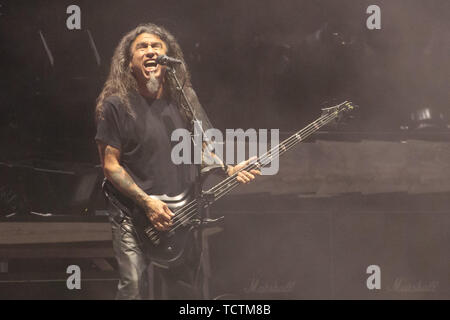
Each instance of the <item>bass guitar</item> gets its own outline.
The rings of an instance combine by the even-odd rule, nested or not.
[[[149,256],[154,263],[164,267],[171,267],[179,264],[182,260],[187,244],[193,241],[193,232],[199,224],[198,210],[199,206],[198,200],[194,198],[193,190],[187,190],[181,194],[171,197],[164,195],[155,197],[166,203],[174,215],[172,219],[172,225],[168,231],[158,231],[151,223],[144,213],[137,207],[124,202],[123,198],[106,178],[102,185],[104,193],[113,205],[126,215],[132,218],[139,237],[147,247]],[[275,159],[306,139],[319,129],[333,121],[342,118],[342,116],[355,108],[351,102],[345,101],[337,105],[322,109],[322,115],[304,128],[296,132],[242,169],[248,171],[269,165]],[[211,201],[203,201],[200,206],[207,207],[228,193],[240,184],[237,180],[237,172],[208,190],[206,193],[213,196]]]

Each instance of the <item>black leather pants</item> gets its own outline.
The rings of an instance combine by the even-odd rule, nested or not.
[[[144,247],[140,242],[135,230],[132,220],[128,217],[120,218],[110,211],[110,219],[112,227],[112,231],[113,247],[118,265],[120,277],[116,299],[148,299],[149,295],[149,287],[154,293],[153,297],[157,299],[200,299],[200,295],[199,291],[200,285],[198,281],[201,279],[199,264],[200,265],[199,253],[195,245],[190,246],[186,255],[186,259],[185,263],[173,269],[164,269],[155,267],[154,271],[153,283],[149,284],[149,280],[147,269],[151,261],[147,257]]]
[[[124,218],[122,222],[119,222],[114,219],[110,219],[112,228],[113,247],[119,270],[119,279],[118,290],[116,295],[116,299],[146,299],[148,296],[148,281],[147,270],[149,263],[136,237],[135,231],[131,221],[129,218]]]

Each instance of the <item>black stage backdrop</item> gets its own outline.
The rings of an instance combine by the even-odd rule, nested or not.
[[[122,35],[140,23],[148,21],[164,25],[173,32],[180,42],[193,77],[193,83],[215,127],[220,128],[279,128],[282,132],[300,128],[317,115],[321,106],[347,99],[357,102],[363,109],[360,120],[347,130],[380,131],[396,131],[409,122],[411,113],[428,107],[437,119],[448,116],[450,64],[448,60],[450,23],[448,17],[450,9],[449,1],[378,1],[381,11],[381,30],[369,30],[366,26],[368,1],[306,1],[294,0],[272,1],[158,1],[1,1],[0,29],[1,45],[0,57],[1,161],[33,157],[94,163],[98,162],[93,137],[95,129],[93,111],[96,98],[106,77],[113,50]],[[68,30],[66,20],[72,15],[66,13],[67,7],[76,4],[81,10],[81,30]]]
[[[228,214],[223,232],[210,236],[211,262],[210,297],[241,299],[380,299],[449,299],[449,165],[450,1],[446,0],[360,0],[318,1],[295,0],[96,1],[0,0],[0,214],[22,213],[15,222],[68,222],[72,225],[42,224],[40,228],[0,222],[0,277],[2,298],[112,298],[117,278],[99,184],[102,178],[95,142],[94,105],[108,73],[113,50],[122,36],[140,23],[151,22],[165,26],[177,37],[184,52],[198,96],[215,128],[279,128],[283,138],[320,116],[320,108],[350,99],[360,106],[356,119],[340,126],[326,129],[281,162],[279,176],[265,177],[218,203],[213,215]],[[92,292],[68,293],[65,287],[65,266],[70,263],[86,264],[66,259],[96,258],[94,269],[85,273],[95,288]],[[367,290],[368,265],[380,265],[384,273],[381,292]],[[369,30],[366,24],[370,15],[365,11],[374,3],[381,9],[381,30]],[[73,13],[66,13],[71,4],[80,8],[80,29],[69,30],[67,23]],[[55,213],[60,216],[46,217],[25,215],[30,212]],[[78,233],[76,223],[93,223]],[[27,273],[31,265],[41,274]],[[56,281],[41,285],[42,277]],[[110,282],[95,286],[98,279]],[[45,241],[44,252],[37,250]]]

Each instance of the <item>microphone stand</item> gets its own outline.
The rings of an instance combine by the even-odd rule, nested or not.
[[[198,232],[197,242],[197,248],[199,248],[199,263],[197,272],[195,272],[194,281],[194,288],[200,295],[201,299],[209,299],[209,287],[207,279],[209,275],[203,277],[203,288],[200,288],[200,284],[197,278],[200,267],[203,260],[204,251],[203,236],[205,227],[209,224],[216,222],[217,219],[209,219],[209,206],[214,200],[214,194],[202,190],[203,182],[201,164],[195,164],[196,168],[196,177],[194,185],[194,193],[197,205],[197,210],[199,219],[193,219],[193,226],[197,228]],[[187,96],[176,74],[175,68],[168,65],[167,64],[166,69],[175,81],[177,87],[176,89],[180,92],[182,97],[189,109],[192,115],[192,126],[190,129],[192,142],[195,144],[194,130],[196,121],[194,109]],[[203,137],[204,132],[201,126],[201,132]],[[204,273],[210,271],[203,268]],[[203,138],[202,140],[202,148],[203,146]],[[207,268],[209,270],[209,262]]]

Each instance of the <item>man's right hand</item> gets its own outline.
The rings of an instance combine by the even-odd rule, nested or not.
[[[172,225],[172,218],[174,215],[170,210],[167,205],[167,204],[160,200],[155,198],[149,197],[146,202],[145,212],[148,218],[158,231],[163,231],[168,230]]]
[[[156,229],[162,231],[167,230],[172,224],[171,218],[175,215],[170,210],[166,204],[158,199],[153,198],[140,189],[122,166],[120,165],[121,151],[116,148],[98,141],[98,148],[105,176],[119,191],[131,199],[142,208],[144,209],[147,216]]]

